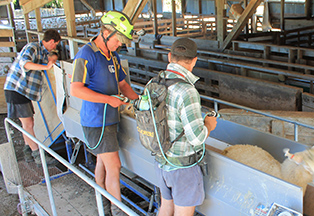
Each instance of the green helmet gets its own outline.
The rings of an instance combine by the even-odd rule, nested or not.
[[[117,31],[129,39],[132,40],[133,26],[131,22],[127,16],[124,13],[116,11],[109,11],[104,15],[102,16],[101,21],[104,25],[111,25]]]

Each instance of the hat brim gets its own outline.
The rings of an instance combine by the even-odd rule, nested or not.
[[[130,44],[131,40],[126,37],[125,36],[118,33],[117,32],[117,37],[120,42],[124,44]]]
[[[131,40],[127,38],[127,37],[122,34],[118,32],[116,34],[118,39],[121,43],[128,44],[130,44]],[[117,30],[110,25],[104,25],[106,29],[107,28],[109,31],[113,32]]]

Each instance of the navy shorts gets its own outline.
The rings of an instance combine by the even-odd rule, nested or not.
[[[90,152],[96,155],[108,152],[114,152],[119,151],[119,146],[117,138],[117,124],[113,124],[115,125],[110,125],[105,127],[104,131],[103,136],[97,148],[93,149],[89,149]],[[83,125],[83,130],[85,137],[86,140],[82,140],[89,145],[88,146],[94,148],[98,143],[101,137],[102,131],[102,127],[84,127]]]
[[[30,101],[31,102],[21,104],[7,103],[7,117],[10,118],[14,119],[17,118],[24,118],[33,117],[34,113],[34,108],[32,102]]]
[[[173,200],[174,204],[178,206],[186,206],[184,207],[193,206],[197,206],[202,204],[205,198],[203,175],[199,166],[198,165],[188,168],[184,168],[171,171],[165,171],[157,166],[160,164],[157,162],[155,162],[155,170],[158,182],[162,197],[167,200]]]

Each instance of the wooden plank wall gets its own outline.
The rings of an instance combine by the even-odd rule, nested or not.
[[[303,93],[302,96],[302,110],[306,112],[314,112],[314,95],[312,94],[307,93]]]
[[[13,28],[7,26],[1,25],[0,26],[0,47],[2,47],[6,48],[5,50],[4,52],[0,52],[0,57],[16,57],[17,55],[17,53],[15,52],[10,52],[7,48],[13,48],[15,47],[14,39],[14,35]]]
[[[257,79],[216,71],[197,67],[199,68],[194,68],[193,73],[201,78],[195,85],[200,94],[221,99],[238,104],[261,110],[277,110],[294,111],[298,110],[298,103],[300,100],[302,89],[298,88],[274,83],[266,81],[262,81]],[[137,82],[144,84],[152,77],[156,75],[160,70],[164,70],[168,62],[126,55],[122,55],[121,58],[128,59],[130,67],[130,75],[133,82]],[[203,102],[203,104],[210,107],[210,103]]]
[[[5,100],[4,91],[3,87],[6,79],[6,75],[2,75],[4,76],[0,76],[0,87],[1,85],[0,92],[0,113],[3,114],[7,113],[7,105]]]

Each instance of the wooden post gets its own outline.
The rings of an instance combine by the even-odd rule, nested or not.
[[[123,9],[126,5],[126,0],[122,0]]]
[[[74,0],[68,0],[63,2],[65,15],[66,15],[67,28],[67,32],[68,36],[72,37],[76,37],[76,32],[75,19]],[[73,41],[74,40],[69,40],[70,56],[73,59],[78,51],[78,43]]]
[[[115,10],[115,1],[113,0],[111,0],[112,5],[112,9]]]
[[[181,4],[182,14],[185,14],[186,12],[186,0],[181,0]]]
[[[104,1],[99,1],[99,6],[101,11],[103,12],[105,10],[104,5]],[[123,6],[124,8],[124,5]]]
[[[288,63],[295,63],[296,51],[297,50],[289,49],[288,58]],[[293,69],[293,68],[289,66],[288,69],[290,71],[294,70]]]
[[[216,5],[216,15],[217,13],[216,22],[217,39],[219,42],[219,48],[223,43],[224,39],[226,35],[226,21],[224,18],[226,14],[226,10],[224,8],[224,0],[217,0],[215,1]]]
[[[263,58],[265,59],[269,59],[270,57],[270,46],[266,46],[265,48],[264,46]],[[264,66],[267,67],[270,65],[267,63],[263,63]]]
[[[38,32],[42,32],[43,31],[42,26],[41,19],[41,15],[40,8],[36,8],[35,10],[35,14],[37,27]],[[43,38],[43,36],[39,35],[38,34],[38,39],[40,42]]]
[[[281,0],[281,4],[280,19],[280,24],[281,32],[284,32],[285,28],[285,23],[284,19],[285,7],[284,9],[285,5],[285,0]],[[285,44],[285,41],[284,42]]]
[[[172,10],[172,36],[176,36],[177,35],[176,28],[176,7],[175,0],[171,0]]]
[[[248,41],[249,33],[249,27],[248,22],[245,26],[244,31],[246,39],[246,41]],[[244,0],[243,5],[244,3],[244,9],[247,5],[247,0]],[[252,23],[253,19],[251,22],[251,29],[252,27]]]
[[[199,0],[198,3],[199,14],[201,15],[202,13],[202,0]]]
[[[13,35],[10,40],[10,41],[15,43],[14,47],[10,47],[10,52],[14,52],[16,53],[17,51],[15,39],[16,39],[15,31],[15,27],[14,16],[12,8],[13,8],[13,4],[11,1],[11,3],[7,5],[7,10],[9,18],[10,24],[10,25],[13,29]],[[12,58],[12,63],[14,60],[14,58]]]
[[[26,33],[27,42],[29,43],[30,41],[30,34],[26,31],[29,30],[30,30],[29,15],[27,12],[25,15],[24,13],[24,21]]]
[[[158,29],[157,14],[157,0],[151,0],[153,5],[152,4],[153,8],[153,18],[154,20],[153,25],[155,38],[157,37],[158,33]]]
[[[312,7],[312,0],[305,0],[305,15],[306,19],[309,19],[307,20],[311,19],[312,13],[311,14],[312,9],[311,11]]]

